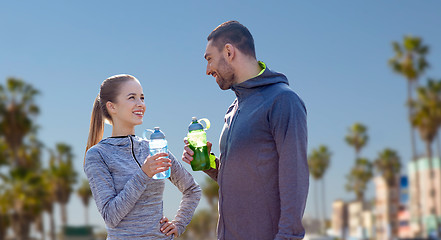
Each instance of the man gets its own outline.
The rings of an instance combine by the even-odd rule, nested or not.
[[[215,77],[217,83],[222,90],[232,89],[237,97],[227,111],[220,141],[220,157],[216,159],[217,168],[204,171],[219,184],[219,205],[218,240],[235,240],[302,239],[305,232],[301,222],[307,198],[309,183],[309,174],[307,162],[307,140],[306,109],[303,102],[288,86],[287,78],[282,74],[271,71],[264,63],[256,60],[253,37],[245,26],[236,21],[229,21],[220,25],[209,35],[205,55],[207,62],[206,74]],[[182,157],[183,161],[190,163],[193,153],[185,139],[186,146]],[[210,150],[212,143],[208,143]]]

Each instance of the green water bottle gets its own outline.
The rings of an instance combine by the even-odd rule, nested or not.
[[[193,171],[207,170],[210,169],[210,160],[209,153],[207,147],[207,142],[205,130],[208,130],[210,127],[210,123],[208,119],[203,118],[198,121],[196,117],[192,117],[192,123],[189,125],[188,130],[187,141],[188,139],[190,149],[194,152],[193,159],[191,162],[191,166]],[[200,123],[201,121],[205,122],[206,127],[204,128],[202,124]]]

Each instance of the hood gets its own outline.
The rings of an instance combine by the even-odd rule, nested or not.
[[[285,75],[281,73],[275,72],[266,67],[262,74],[247,80],[241,83],[233,85],[231,88],[235,93],[238,98],[242,98],[247,96],[250,93],[255,91],[255,89],[260,87],[279,83],[283,83],[289,85],[288,79],[287,79]]]

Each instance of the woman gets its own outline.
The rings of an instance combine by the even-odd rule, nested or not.
[[[108,239],[172,239],[182,234],[189,223],[201,196],[201,189],[192,177],[171,153],[160,153],[150,156],[149,152],[148,141],[135,136],[135,126],[142,124],[145,111],[144,95],[141,85],[135,77],[128,75],[116,75],[107,79],[101,84],[100,91],[94,103],[85,158],[84,170],[87,176],[97,207],[107,226]],[[173,221],[169,221],[163,214],[163,195],[165,180],[151,179],[155,174],[171,168],[171,174],[169,180],[184,194],[178,212]],[[105,120],[112,125],[112,136],[102,140]]]

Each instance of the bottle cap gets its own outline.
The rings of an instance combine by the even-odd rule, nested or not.
[[[154,130],[154,132],[150,135],[150,139],[165,139],[165,134],[161,131],[159,127],[155,127]]]
[[[203,125],[199,123],[196,117],[192,117],[192,123],[189,125],[188,129],[189,133],[191,131],[198,130],[202,130],[204,129]]]

